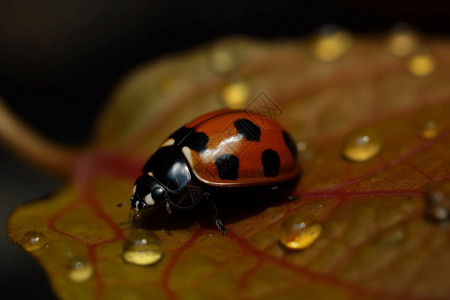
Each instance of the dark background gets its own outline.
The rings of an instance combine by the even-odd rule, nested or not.
[[[245,35],[267,39],[278,37],[303,37],[315,32],[322,25],[334,23],[355,33],[376,34],[387,32],[397,22],[406,21],[422,33],[447,36],[450,32],[450,5],[435,1],[411,3],[404,1],[373,1],[367,4],[360,1],[234,1],[192,1],[170,0],[163,1],[73,0],[16,0],[0,1],[0,92],[10,107],[33,127],[58,142],[74,145],[87,141],[90,137],[90,129],[96,116],[113,87],[125,73],[144,61],[155,59],[167,53],[183,50],[228,35]],[[5,224],[9,213],[18,204],[52,192],[62,184],[60,180],[44,174],[15,158],[0,141],[0,193],[1,223]],[[48,299],[52,297],[45,275],[32,258],[17,246],[9,242],[4,228],[0,240],[0,266],[1,298],[20,298]]]

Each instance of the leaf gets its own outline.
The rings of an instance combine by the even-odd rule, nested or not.
[[[284,41],[268,44],[245,40],[228,40],[143,67],[130,76],[120,87],[101,117],[97,127],[98,138],[89,151],[79,157],[73,172],[73,180],[68,186],[51,197],[18,207],[11,216],[7,225],[10,239],[28,249],[46,270],[57,294],[63,299],[92,298],[212,299],[236,298],[240,299],[351,298],[450,298],[450,251],[449,228],[425,219],[423,194],[430,181],[448,181],[450,176],[450,89],[448,78],[450,46],[447,41],[423,40],[436,62],[437,68],[427,77],[415,77],[406,70],[407,58],[397,58],[386,51],[384,38],[358,38],[347,54],[335,61],[326,63],[313,59],[310,42]],[[278,119],[301,144],[303,176],[298,188],[302,200],[257,208],[243,217],[239,207],[221,212],[229,232],[225,237],[214,228],[209,215],[190,214],[174,221],[178,226],[155,230],[164,250],[163,259],[152,266],[142,267],[125,263],[122,258],[124,240],[131,232],[128,209],[117,209],[116,204],[128,199],[141,166],[167,135],[186,122],[208,111],[222,107],[220,89],[227,84],[227,77],[210,67],[211,50],[216,48],[237,51],[243,60],[237,70],[256,96],[262,89],[283,112]],[[378,131],[382,145],[381,153],[366,162],[352,162],[342,157],[342,140],[349,131],[363,125]],[[322,229],[319,237],[311,246],[299,251],[286,250],[278,241],[286,227],[293,219],[320,224]],[[76,283],[70,276],[74,262],[82,262],[86,276]],[[437,124],[436,137],[424,138],[422,132],[430,120]],[[33,238],[34,248],[28,246]]]

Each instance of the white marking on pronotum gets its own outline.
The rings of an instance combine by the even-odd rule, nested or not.
[[[170,146],[174,145],[175,141],[172,137],[171,139],[166,140],[160,147],[160,148],[168,146]]]
[[[136,192],[136,185],[134,185],[133,190],[133,196]]]
[[[154,205],[155,203],[155,202],[152,197],[151,194],[152,193],[150,193],[146,195],[144,199],[145,203],[148,205]]]
[[[193,166],[193,162],[192,157],[191,149],[186,146],[185,145],[182,149],[182,151],[190,165]]]
[[[151,171],[147,173],[149,176],[154,177],[154,175],[152,171]]]

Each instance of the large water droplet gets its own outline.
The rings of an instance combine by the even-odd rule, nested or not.
[[[407,66],[408,69],[411,74],[421,77],[426,76],[433,72],[436,64],[434,59],[426,50],[422,49],[421,50],[416,53],[417,54],[412,55],[408,61]]]
[[[382,148],[382,144],[380,140],[376,131],[372,129],[368,128],[359,128],[350,132],[346,137],[343,144],[342,153],[344,157],[352,161],[361,162],[366,161],[372,158],[378,154]]]
[[[132,231],[128,238],[125,240],[123,250],[122,256],[125,261],[132,264],[143,266],[149,265],[153,264],[157,262],[162,258],[163,254],[162,244],[160,240],[152,231],[141,229],[137,229]]]
[[[328,25],[323,28],[320,32],[314,43],[313,50],[315,55],[319,60],[328,62],[333,61],[337,59],[343,55],[352,47],[353,40],[352,36],[347,32],[339,29],[333,25]]]
[[[88,280],[92,277],[93,273],[93,269],[92,265],[88,262],[83,260],[80,260],[76,259],[78,260],[73,260],[73,261],[69,270],[67,274],[68,278],[73,282],[79,283],[84,282]]]
[[[429,120],[429,121],[425,123],[424,127],[421,133],[421,136],[426,139],[432,139],[436,137],[439,132],[439,127],[435,121],[433,120]]]
[[[418,38],[416,33],[410,28],[408,24],[404,23],[398,23],[393,29],[393,31],[388,41],[388,48],[391,53],[397,56],[402,57],[406,56],[413,52],[416,47],[418,43]]]
[[[46,245],[47,244],[45,236],[40,232],[35,231],[32,231],[25,233],[21,239],[20,245],[27,251],[34,251],[40,249]]]
[[[425,190],[424,199],[426,207],[425,208],[425,215],[429,220],[441,222],[450,220],[450,182],[446,181],[436,181],[428,184]]]
[[[279,240],[282,245],[287,248],[293,250],[299,250],[307,248],[311,245],[317,240],[321,233],[322,228],[320,224],[308,218],[303,217],[298,215],[293,215],[281,224],[280,229],[280,233]]]
[[[233,78],[231,82],[224,87],[222,91],[222,96],[223,100],[228,108],[235,109],[241,109],[247,104],[249,97],[250,93],[250,89],[246,83],[240,78]]]

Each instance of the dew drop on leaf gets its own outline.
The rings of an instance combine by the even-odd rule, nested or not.
[[[427,122],[426,122],[423,129],[421,133],[422,138],[427,139],[432,139],[436,137],[439,132],[439,127],[435,121],[431,120]]]
[[[42,248],[47,244],[45,237],[42,233],[35,231],[32,231],[25,233],[22,238],[20,243],[23,248],[27,251],[31,252]]]
[[[224,102],[228,108],[235,109],[240,109],[244,107],[248,101],[250,92],[250,89],[246,83],[242,79],[238,78],[239,79],[232,79],[230,83],[225,86],[222,90],[222,97]]]
[[[320,224],[308,218],[306,218],[300,215],[293,215],[281,224],[280,229],[279,242],[285,247],[292,250],[299,250],[307,248],[311,245],[317,240],[321,233],[322,228]]]
[[[380,151],[382,147],[382,143],[376,131],[372,129],[368,128],[359,128],[350,132],[346,137],[343,144],[342,152],[343,156],[349,160],[357,162],[363,162],[368,160],[372,158],[377,155]]]
[[[412,53],[416,47],[418,42],[418,38],[416,33],[412,30],[408,24],[404,23],[399,23],[394,27],[391,35],[388,40],[388,50],[396,56],[400,57],[404,57]]]
[[[421,77],[426,76],[433,72],[435,68],[435,62],[434,58],[427,52],[425,51],[421,51],[411,56],[412,57],[408,60],[407,67],[408,69],[411,74]]]
[[[78,283],[84,282],[88,280],[92,277],[93,273],[93,269],[92,265],[88,262],[83,260],[77,259],[78,260],[73,260],[73,261],[67,274],[68,277],[70,281]]]
[[[450,182],[444,181],[435,181],[428,184],[426,188],[424,197],[425,205],[425,214],[427,218],[432,221],[442,222],[450,220]]]
[[[214,71],[218,73],[226,73],[232,71],[236,66],[236,60],[234,56],[233,58],[233,54],[224,47],[216,47],[212,53],[211,52],[210,60],[211,66]]]
[[[125,261],[131,264],[143,266],[149,265],[153,264],[157,262],[162,258],[163,254],[162,244],[160,240],[152,231],[141,229],[137,229],[132,231],[125,241],[124,244],[122,256]]]
[[[353,39],[351,35],[346,31],[340,30],[334,25],[329,25],[322,28],[322,29],[314,44],[313,49],[314,54],[316,58],[322,61],[329,62],[333,61],[337,59],[349,51],[353,43]]]

